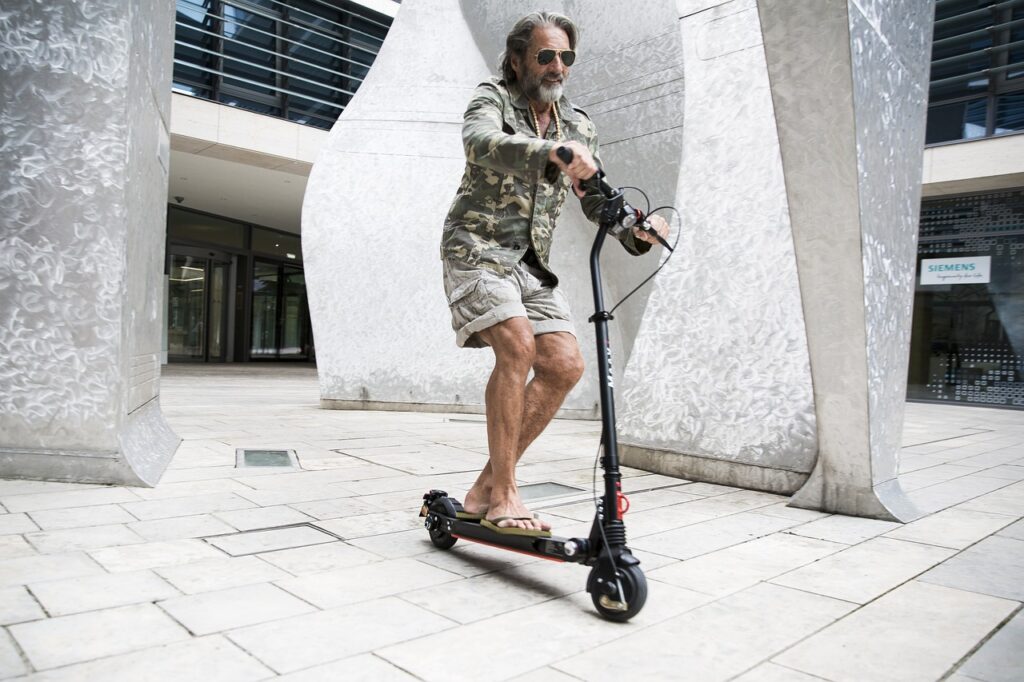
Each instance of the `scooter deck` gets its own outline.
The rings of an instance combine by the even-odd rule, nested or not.
[[[580,538],[568,538],[551,535],[547,537],[507,534],[497,532],[480,524],[478,520],[461,519],[440,511],[436,507],[424,505],[420,515],[425,517],[434,516],[439,524],[442,531],[456,538],[463,539],[502,549],[510,550],[536,557],[559,562],[585,563],[588,540]],[[462,511],[461,503],[451,498],[447,498],[455,512]]]

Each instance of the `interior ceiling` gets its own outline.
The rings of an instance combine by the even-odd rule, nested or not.
[[[262,168],[230,161],[173,150],[171,154],[168,203],[242,221],[296,233],[300,232],[301,207],[307,181],[307,176]],[[183,201],[177,201],[174,197],[183,197]]]

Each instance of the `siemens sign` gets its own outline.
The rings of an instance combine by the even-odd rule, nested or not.
[[[990,283],[991,256],[982,257],[934,259],[922,260],[920,285],[982,284]]]

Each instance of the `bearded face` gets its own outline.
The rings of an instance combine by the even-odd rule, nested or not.
[[[554,26],[546,25],[535,28],[525,54],[521,59],[513,59],[513,68],[524,94],[531,101],[548,105],[557,101],[562,96],[564,86],[569,74],[569,67],[565,66],[559,56],[544,66],[538,63],[537,53],[544,48],[559,51],[570,49],[569,38],[563,30]]]

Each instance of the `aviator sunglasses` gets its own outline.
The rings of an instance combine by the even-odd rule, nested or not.
[[[575,51],[570,49],[563,50],[547,49],[541,49],[536,54],[536,58],[539,65],[548,65],[558,56],[565,67],[570,67],[574,63],[576,55]]]

